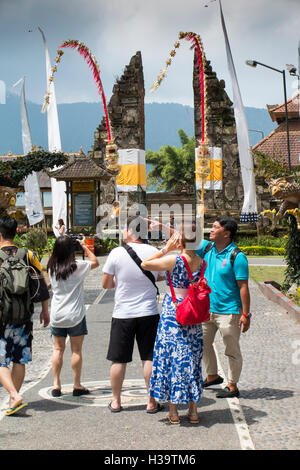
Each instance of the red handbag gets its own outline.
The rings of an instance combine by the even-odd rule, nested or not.
[[[207,281],[204,277],[205,267],[205,261],[203,261],[199,281],[195,284],[192,283],[193,279],[192,273],[187,261],[183,255],[182,257],[184,262],[191,282],[188,289],[189,289],[187,297],[179,304],[178,304],[169,272],[168,273],[168,278],[173,302],[176,308],[176,320],[183,326],[199,324],[210,320],[210,303],[209,294],[211,293],[211,289],[207,283]]]

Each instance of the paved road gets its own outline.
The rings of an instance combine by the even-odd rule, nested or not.
[[[249,257],[248,258],[249,265],[272,266],[286,266],[286,262],[285,262],[284,258],[278,257],[279,258],[267,257],[259,257],[255,258]]]
[[[179,427],[169,425],[165,419],[165,412],[149,415],[145,413],[145,388],[142,380],[140,362],[136,351],[133,361],[128,367],[123,397],[124,412],[113,415],[107,407],[111,396],[109,381],[109,364],[106,358],[113,301],[113,292],[107,292],[102,296],[99,288],[100,274],[99,269],[92,272],[86,283],[86,303],[91,304],[88,310],[87,319],[89,333],[84,344],[84,362],[82,382],[93,390],[90,397],[73,399],[72,394],[72,374],[69,363],[71,351],[67,348],[62,375],[64,396],[59,399],[51,399],[52,374],[50,370],[51,346],[49,331],[41,329],[35,314],[35,334],[39,339],[39,349],[32,365],[28,366],[28,372],[24,386],[24,396],[30,405],[17,416],[5,417],[3,411],[6,406],[5,399],[0,406],[0,448],[9,450],[22,449],[100,449],[109,452],[115,450],[153,450],[182,451],[207,449],[300,449],[300,326],[288,317],[282,308],[267,300],[251,280],[252,309],[254,316],[251,329],[241,339],[244,363],[240,385],[241,399],[219,400],[214,397],[218,388],[206,390],[200,404],[200,425],[190,425],[184,417]],[[216,348],[218,353],[220,373],[225,374],[227,369],[221,338],[217,335]],[[181,407],[180,414],[184,415],[187,407]],[[0,388],[0,399],[6,396]]]

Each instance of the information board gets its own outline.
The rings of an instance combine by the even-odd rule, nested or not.
[[[94,226],[93,209],[93,194],[89,193],[85,193],[81,192],[83,193],[74,194],[74,226]]]

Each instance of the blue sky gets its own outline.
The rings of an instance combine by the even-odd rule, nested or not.
[[[156,93],[151,94],[149,90],[169,55],[179,31],[193,31],[201,35],[207,56],[219,78],[225,79],[227,92],[231,97],[231,86],[228,72],[218,4],[209,0],[83,0],[0,0],[0,80],[4,81],[8,90],[21,76],[26,75],[26,98],[37,103],[42,103],[46,88],[45,61],[42,39],[36,27],[41,26],[46,36],[52,62],[55,58],[57,48],[65,39],[77,39],[85,43],[97,58],[106,95],[109,101],[115,80],[122,74],[124,67],[139,49],[142,53],[145,82],[146,102],[176,102],[193,106],[192,81],[192,69],[193,55],[187,43],[182,44],[170,68],[166,79]],[[283,103],[282,75],[263,68],[253,69],[245,65],[245,60],[254,59],[280,69],[289,63],[298,64],[298,44],[300,37],[300,0],[222,0],[223,9],[244,105],[263,108],[268,104]],[[66,50],[55,77],[57,103],[83,101],[100,101],[89,68],[76,51]],[[287,75],[288,96],[292,96],[296,90],[296,80]]]

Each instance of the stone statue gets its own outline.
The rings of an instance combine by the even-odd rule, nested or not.
[[[11,216],[14,214],[16,214],[18,210],[16,206],[15,207],[16,201],[16,195],[19,189],[15,188],[8,187],[2,186],[0,186],[0,216],[7,216],[5,215]]]
[[[284,200],[280,207],[279,212],[280,214],[284,215],[285,211],[289,209],[293,209],[300,208],[300,183],[295,180],[294,176],[288,176],[275,179],[271,179],[268,181],[269,189],[273,197],[280,200]]]

